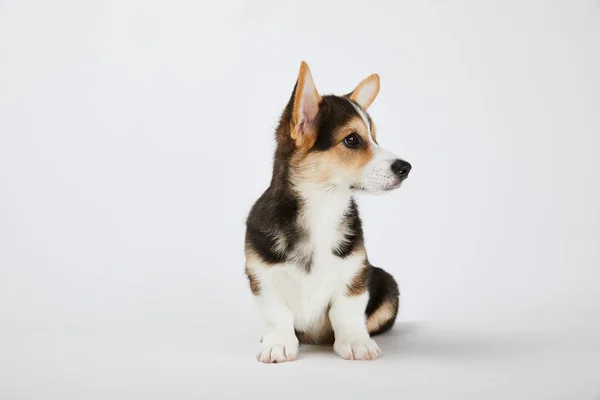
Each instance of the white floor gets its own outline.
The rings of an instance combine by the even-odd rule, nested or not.
[[[233,324],[216,329],[209,326],[134,327],[125,325],[108,329],[70,328],[4,333],[0,335],[0,390],[3,399],[156,399],[279,398],[294,399],[319,398],[494,399],[598,399],[600,395],[600,314],[592,312],[572,318],[556,315],[550,321],[543,318],[520,318],[517,324],[487,323],[449,324],[400,321],[393,331],[378,338],[384,355],[377,361],[355,362],[341,360],[328,347],[302,346],[299,359],[291,363],[272,365],[259,364],[254,358],[258,337],[252,329],[236,329]]]

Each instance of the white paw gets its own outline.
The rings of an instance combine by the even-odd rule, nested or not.
[[[336,340],[334,344],[334,351],[343,358],[349,360],[374,360],[382,353],[375,341],[369,338],[362,338],[364,339],[346,340]]]
[[[294,336],[271,334],[266,334],[263,338],[259,351],[256,357],[258,361],[265,363],[278,363],[295,360],[298,353],[298,339]]]

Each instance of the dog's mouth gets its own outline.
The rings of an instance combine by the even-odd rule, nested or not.
[[[377,192],[386,192],[394,190],[401,186],[401,182],[402,183],[404,179],[398,179],[398,180],[393,183],[394,184],[384,186],[379,188],[376,189],[378,190],[369,190],[364,186],[360,184],[355,184],[350,186],[350,189],[359,192],[368,192],[372,191]]]
[[[390,191],[399,188],[404,180],[405,179],[401,179],[392,185],[385,188],[383,189],[386,191]]]
[[[382,189],[384,191],[391,191],[396,189],[400,187],[403,181],[403,179],[399,179],[398,181],[391,185],[387,186]]]

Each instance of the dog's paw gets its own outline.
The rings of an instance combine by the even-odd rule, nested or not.
[[[258,353],[256,357],[258,361],[265,363],[278,363],[295,360],[298,353],[298,341],[296,337],[288,337],[281,335],[266,335],[263,339]]]
[[[336,340],[334,344],[334,351],[343,358],[347,360],[374,360],[382,353],[375,341],[369,338],[363,338],[365,339],[349,340]]]

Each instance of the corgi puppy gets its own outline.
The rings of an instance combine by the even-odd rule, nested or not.
[[[247,219],[245,242],[245,273],[265,324],[265,329],[257,356],[258,360],[265,363],[292,361],[297,357],[299,343],[325,344],[332,343],[335,352],[346,360],[373,360],[382,352],[371,337],[389,330],[395,322],[399,304],[399,289],[393,277],[385,271],[370,264],[364,244],[361,221],[354,197],[359,193],[382,193],[398,188],[412,170],[410,164],[379,146],[375,125],[367,112],[379,92],[380,80],[376,73],[361,82],[351,93],[341,96],[319,94],[307,64],[303,62],[291,97],[280,119],[276,134],[276,144],[271,185],[254,204]]]

